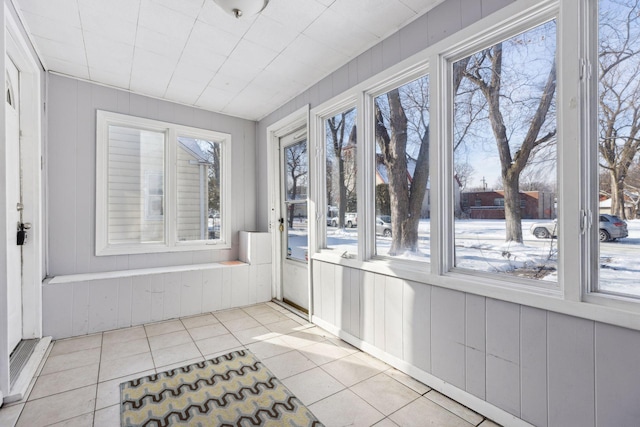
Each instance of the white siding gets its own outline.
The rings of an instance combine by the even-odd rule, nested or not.
[[[207,167],[189,163],[196,159],[186,150],[180,146],[178,147],[177,182],[177,216],[177,226],[178,240],[195,240],[206,239],[207,225],[207,205],[206,180],[204,177],[205,172],[200,170]]]
[[[109,130],[108,188],[109,206],[108,223],[109,243],[160,242],[164,240],[164,225],[163,216],[150,211],[153,201],[162,203],[164,191],[163,185],[159,188],[150,188],[155,180],[162,182],[164,163],[164,134],[110,125]]]

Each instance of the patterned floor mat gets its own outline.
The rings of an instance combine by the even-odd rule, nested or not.
[[[121,384],[121,426],[128,426],[253,426],[304,426],[321,427],[322,425],[310,411],[248,350],[232,352],[214,359],[129,381]]]

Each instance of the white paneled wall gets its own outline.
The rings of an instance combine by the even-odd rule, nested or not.
[[[197,264],[238,259],[238,230],[255,229],[255,168],[250,166],[255,163],[255,122],[180,105],[53,74],[48,74],[47,95],[47,132],[46,152],[48,256],[47,271],[48,276],[66,275]],[[96,130],[96,113],[97,109],[227,133],[232,135],[231,150],[231,206],[229,210],[232,233],[232,248],[223,250],[216,249],[170,253],[109,256],[95,256]]]
[[[44,334],[57,339],[88,334],[213,311],[249,305],[271,300],[271,263],[247,264],[238,262],[229,264],[219,263],[192,266],[171,271],[165,268],[112,273],[85,275],[60,276],[46,281],[43,287],[43,316]]]
[[[640,417],[640,332],[511,303],[314,260],[313,265],[313,321],[340,334],[343,338],[418,378],[437,389],[507,425],[517,422],[512,416],[536,426],[636,426]],[[486,403],[499,410],[496,414],[488,414]]]
[[[49,335],[56,339],[82,335],[225,309],[245,306],[271,300],[272,294],[271,274],[272,264],[270,247],[271,237],[269,233],[240,232],[240,261],[114,271],[108,272],[59,276],[46,280],[43,286],[43,321],[44,335]]]

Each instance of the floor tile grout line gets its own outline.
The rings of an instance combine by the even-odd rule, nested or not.
[[[259,359],[263,361],[290,353],[294,351],[314,366],[306,368],[301,371],[283,378],[279,378],[282,382],[296,375],[306,375],[309,371],[319,368],[326,374],[338,382],[342,388],[340,390],[322,398],[309,405],[312,405],[322,401],[346,390],[350,391],[361,399],[368,405],[372,407],[384,417],[377,422],[387,419],[392,423],[391,416],[422,397],[426,398],[431,402],[458,418],[468,422],[466,419],[426,396],[435,389],[429,388],[426,392],[421,393],[408,385],[390,375],[389,372],[393,367],[385,364],[381,361],[357,348],[345,347],[346,353],[334,358],[329,361],[318,363],[308,356],[309,352],[305,354],[305,350],[314,345],[323,344],[332,345],[338,348],[344,348],[339,344],[340,338],[331,334],[323,330],[316,325],[308,322],[299,322],[265,303],[266,310],[260,313],[256,312],[252,314],[243,308],[238,308],[233,310],[241,310],[246,315],[246,319],[253,319],[261,327],[265,327],[274,336],[267,339],[258,339],[247,342],[240,342],[241,332],[258,326],[250,327],[231,332],[226,326],[224,321],[220,320],[213,312],[199,314],[192,316],[175,318],[180,322],[181,327],[186,331],[189,337],[189,342],[182,343],[177,345],[178,347],[191,343],[196,346],[199,355],[206,360],[207,358],[203,352],[198,346],[195,338],[183,320],[189,317],[196,317],[206,315],[211,315],[218,323],[222,325],[229,334],[238,341],[240,346],[228,350],[233,351],[239,349],[250,350],[248,346],[267,342],[272,339],[290,337],[297,338],[309,341],[300,346],[294,341],[292,346],[286,341],[286,352]],[[23,400],[7,406],[22,405],[16,420],[17,423],[23,415],[28,403],[86,387],[95,386],[95,393],[93,405],[92,418],[94,424],[96,420],[98,397],[98,389],[100,384],[144,372],[132,373],[119,377],[106,379],[100,382],[100,373],[105,362],[103,351],[104,353],[106,338],[105,333],[100,332],[100,346],[85,348],[51,356],[56,343],[62,341],[53,341],[48,348],[30,386],[28,393]],[[55,357],[68,355],[81,351],[91,350],[99,347],[98,364],[98,372],[95,383],[63,391],[31,400],[27,400],[35,387],[35,383],[39,377],[58,373],[69,369],[66,369],[46,374],[42,374],[47,363]],[[353,389],[358,385],[375,377],[381,374],[384,374],[391,379],[400,385],[417,394],[412,400],[387,415],[377,410],[377,408],[364,397],[360,395]],[[330,363],[339,361],[353,355],[354,355],[370,368],[379,371],[349,386],[345,385],[337,378],[332,375],[326,368]],[[158,374],[160,368],[165,370],[171,365],[176,365],[183,362],[178,362],[160,367],[156,366],[156,359],[151,348],[150,337],[147,333],[146,325],[161,323],[163,322],[152,322],[148,324],[137,325],[131,328],[126,328],[115,330],[114,332],[141,327],[145,334],[146,342],[153,366],[152,370]],[[317,328],[323,332],[317,334],[319,339],[308,340],[303,336],[299,337],[294,334],[300,334],[311,328]],[[290,329],[284,330],[277,327],[273,330],[268,326],[280,322],[284,322],[292,320],[300,325]],[[256,318],[265,313],[284,317],[277,321],[266,323],[261,322]],[[482,418],[475,426],[478,427],[490,419],[480,414],[452,399],[453,403],[458,405],[478,415]],[[373,360],[378,361],[386,367],[385,369],[380,369],[369,363],[368,358],[361,358],[357,356],[361,354],[371,357]],[[90,413],[88,412],[57,422],[62,422],[70,420],[77,417],[85,416]],[[125,344],[129,341],[115,342],[109,345],[120,345]],[[210,326],[209,324],[194,326],[192,329],[199,327]],[[157,336],[171,333],[177,331],[172,331],[152,336]],[[105,409],[119,404],[113,404],[99,410]],[[273,346],[282,346],[282,344],[274,343]],[[87,366],[73,366],[71,369]],[[225,322],[227,322],[241,319],[230,319]],[[81,338],[88,337],[95,334],[82,336]],[[261,304],[257,304],[256,307],[260,307]],[[214,337],[203,338],[203,339],[214,338]],[[219,352],[211,354],[218,354]],[[448,396],[442,395],[447,398]],[[273,313],[267,313],[269,311]]]
[[[93,408],[94,406],[92,417],[92,425],[95,424],[95,415],[97,411],[98,393],[99,386],[98,388],[98,386],[100,378],[100,373],[102,365],[102,355],[104,340],[104,335],[102,332],[101,336],[100,345],[100,351],[98,367],[98,371],[96,381],[96,386],[94,402]]]

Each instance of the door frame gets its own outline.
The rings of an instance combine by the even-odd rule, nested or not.
[[[33,225],[28,234],[28,244],[23,247],[23,264],[22,283],[23,325],[22,338],[42,338],[42,296],[41,287],[43,276],[43,209],[42,182],[42,113],[40,108],[42,97],[42,68],[32,52],[30,44],[23,35],[20,24],[16,20],[15,16],[5,2],[4,7],[4,44],[6,48],[2,56],[3,69],[6,70],[5,55],[9,56],[19,70],[20,76],[20,122],[21,136],[22,190],[24,206],[23,219]],[[6,397],[10,394],[9,357],[11,351],[8,347],[8,318],[0,315],[0,394]],[[7,289],[0,289],[0,303],[7,305]],[[6,264],[0,263],[0,276],[7,280]],[[7,172],[4,166],[0,165],[0,180],[7,180]],[[2,132],[5,132],[5,106],[2,102]],[[0,247],[0,258],[6,261],[6,247]],[[0,200],[0,207],[4,210],[11,208],[7,204],[7,200]],[[8,235],[3,240],[9,244],[16,238]],[[3,213],[1,216],[6,224],[6,218]],[[4,158],[3,152],[0,157]]]
[[[273,256],[272,265],[272,296],[281,302],[283,296],[282,287],[282,264],[283,260],[280,242],[279,226],[278,219],[282,217],[280,198],[280,159],[279,150],[280,138],[300,128],[305,128],[307,132],[307,146],[309,151],[309,114],[310,108],[308,104],[267,127],[267,164],[268,184],[267,195],[269,203],[268,230],[271,234],[271,248]],[[309,245],[309,261],[307,270],[309,291],[309,320],[313,312],[311,272],[311,258],[315,245],[313,232],[311,232],[312,224],[315,224],[315,208],[309,198],[308,205],[309,231],[308,239]],[[311,187],[311,181],[313,176],[311,156],[309,152],[309,186]]]

